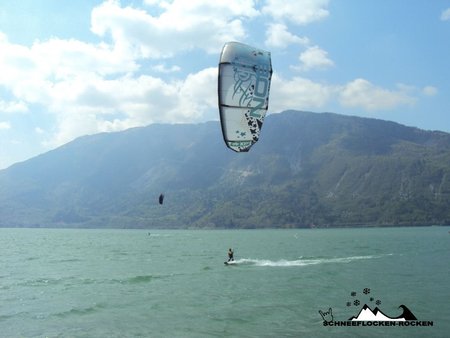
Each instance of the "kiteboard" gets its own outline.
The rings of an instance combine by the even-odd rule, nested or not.
[[[220,58],[218,80],[218,97],[220,117],[223,137],[227,147],[236,152],[246,152],[258,141],[262,125],[267,111],[272,73],[271,56],[270,52],[236,42],[229,42],[224,45]]]
[[[235,265],[236,263],[236,261],[227,261],[223,263],[226,265]]]

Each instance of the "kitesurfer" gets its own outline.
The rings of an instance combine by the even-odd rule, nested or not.
[[[234,253],[232,249],[230,248],[229,247],[228,254],[228,262],[233,261],[234,261]]]

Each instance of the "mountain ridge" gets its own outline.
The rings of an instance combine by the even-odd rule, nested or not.
[[[0,226],[104,227],[163,228],[225,228],[304,227],[450,224],[450,212],[447,207],[450,203],[450,134],[438,131],[426,131],[387,121],[326,113],[288,111],[267,116],[260,139],[247,154],[236,154],[225,148],[218,121],[198,124],[158,124],[112,133],[105,133],[82,137],[49,152],[0,171]],[[165,195],[164,206],[158,206],[157,198],[163,191]]]

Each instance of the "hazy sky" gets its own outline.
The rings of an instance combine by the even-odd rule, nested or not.
[[[218,119],[217,98],[217,65],[222,45],[228,41],[240,41],[271,51],[274,71],[268,112],[275,113],[288,109],[336,113],[378,118],[426,129],[450,131],[450,1],[428,0],[168,0],[101,1],[97,0],[1,0],[0,5],[0,169],[54,148],[83,135],[107,131],[116,131],[157,122],[174,123],[194,123]]]

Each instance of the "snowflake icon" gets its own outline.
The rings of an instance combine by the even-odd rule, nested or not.
[[[352,306],[351,305],[351,302],[347,302],[346,305],[348,307]]]
[[[363,293],[366,295],[370,293],[370,288],[364,288]]]
[[[351,296],[354,297],[356,296],[356,292],[352,291],[354,292],[351,292]]]
[[[379,301],[378,299],[376,302],[377,305],[380,305],[381,303],[380,299]]]
[[[370,297],[370,302],[373,302],[374,300],[374,298],[372,297]]]
[[[352,303],[356,306],[358,306],[360,303],[360,301],[358,300],[356,300]]]

